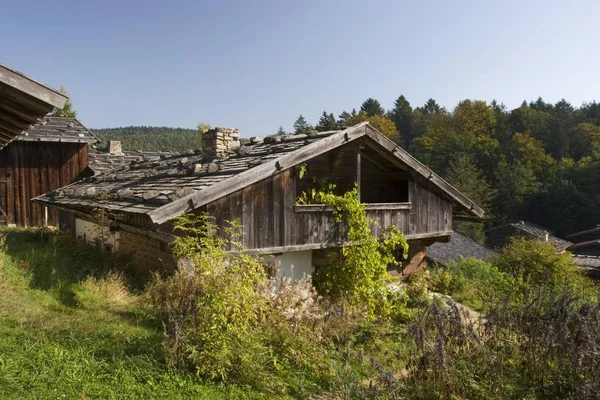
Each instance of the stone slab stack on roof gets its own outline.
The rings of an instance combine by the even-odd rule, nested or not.
[[[99,150],[94,148],[90,148],[88,156],[89,161],[88,166],[96,175],[102,173],[118,168],[126,166],[133,162],[154,161],[164,158],[177,155],[177,153],[171,152],[124,151],[124,152],[117,154],[113,154]]]
[[[97,137],[90,131],[75,117],[63,117],[45,116],[27,131],[15,138],[18,141],[53,142],[86,143],[90,144],[98,142]]]

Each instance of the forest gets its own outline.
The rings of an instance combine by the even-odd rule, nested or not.
[[[135,126],[124,127],[97,129],[90,129],[100,139],[99,148],[107,148],[108,140],[120,140],[124,150],[159,151],[163,151],[167,150],[181,152],[196,149],[200,147],[200,137],[195,129],[163,127]]]
[[[462,100],[451,110],[442,107],[433,99],[429,99],[424,105],[413,107],[404,96],[400,96],[388,111],[375,99],[369,98],[358,108],[343,112],[338,116],[324,111],[314,126],[301,114],[294,124],[294,134],[307,133],[314,129],[321,131],[338,129],[367,120],[380,131],[398,143],[486,210],[486,219],[482,222],[459,222],[455,228],[481,242],[485,228],[508,222],[526,220],[538,224],[561,236],[593,227],[600,221],[600,107],[595,101],[575,107],[564,99],[552,105],[540,98],[529,102],[525,101],[517,108],[511,110],[496,101]],[[184,151],[201,147],[198,130],[178,128],[142,127],[126,127],[93,130],[105,147],[108,140],[121,140],[124,149],[152,151],[161,150]],[[281,126],[275,134],[288,134]]]

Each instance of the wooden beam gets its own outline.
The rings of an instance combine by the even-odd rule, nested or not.
[[[369,203],[365,205],[365,210],[368,211],[399,210],[410,210],[412,207],[411,203],[405,202],[403,203]],[[329,212],[333,211],[333,207],[322,204],[304,204],[300,205],[294,205],[294,212]]]
[[[374,158],[370,156],[365,152],[363,152],[362,155],[363,158],[372,164],[376,166],[383,171],[390,171],[390,169],[384,165]]]
[[[356,176],[357,194],[358,200],[360,203],[361,199],[361,150],[359,146],[356,151]]]
[[[8,86],[15,88],[31,97],[42,101],[54,107],[63,108],[68,96],[56,90],[42,84],[18,72],[0,64],[0,82]]]
[[[243,253],[252,254],[273,254],[297,251],[317,250],[318,249],[336,248],[353,245],[351,242],[335,242],[331,243],[319,243],[299,245],[271,247],[265,248],[248,249],[241,251],[230,251],[231,254]],[[454,232],[450,231],[443,231],[439,232],[434,232],[423,234],[407,235],[405,236],[407,240],[418,240],[439,238],[441,242],[445,240]]]

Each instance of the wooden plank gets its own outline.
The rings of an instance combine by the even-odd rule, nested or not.
[[[311,243],[296,245],[280,246],[268,248],[249,248],[242,252],[252,254],[261,253],[272,254],[283,253],[293,251],[300,251],[333,248],[340,248],[338,247],[353,245],[349,242],[333,242],[329,243],[326,242],[322,243]],[[452,231],[444,231],[442,232],[433,232],[426,234],[406,235],[406,240],[412,240],[431,239],[438,238],[442,241],[451,236]],[[233,251],[230,253],[238,253],[237,251]]]
[[[411,203],[370,203],[365,205],[365,211],[376,210],[410,210],[412,207]],[[299,205],[294,205],[294,212],[316,212],[333,211],[333,207],[322,204],[303,204]]]

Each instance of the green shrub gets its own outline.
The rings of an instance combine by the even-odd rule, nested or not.
[[[282,282],[278,292],[274,281],[269,279],[260,256],[245,253],[231,254],[225,250],[229,244],[243,251],[237,240],[240,236],[239,226],[235,223],[225,232],[220,232],[207,215],[179,217],[175,227],[186,235],[176,239],[173,249],[179,265],[177,270],[171,277],[163,278],[157,275],[148,289],[149,298],[159,313],[165,327],[164,354],[170,366],[191,370],[201,377],[228,383],[236,383],[272,393],[305,393],[316,390],[323,375],[321,369],[325,353],[315,338],[319,331],[313,327],[322,318],[321,305],[309,281],[297,284]]]
[[[455,298],[479,309],[486,308],[496,300],[502,301],[508,298],[512,301],[518,301],[522,297],[523,285],[522,281],[502,272],[495,266],[485,261],[473,258],[468,258],[455,262],[449,262],[446,267],[433,269],[431,275],[431,285],[433,290],[450,295]]]
[[[368,315],[373,316],[376,310],[386,313],[388,309],[385,300],[386,286],[389,282],[387,268],[398,264],[397,256],[398,252],[402,258],[406,258],[408,253],[408,246],[405,236],[394,226],[387,227],[385,231],[380,238],[373,236],[365,210],[365,204],[359,201],[357,188],[342,195],[338,196],[330,192],[318,192],[318,202],[332,206],[334,210],[334,216],[337,223],[342,225],[347,237],[349,245],[342,247],[338,252],[331,252],[325,264],[316,270],[315,277],[315,285],[320,292],[335,300],[342,300],[350,306],[366,309]]]
[[[527,240],[523,238],[512,238],[509,244],[502,249],[498,255],[492,262],[501,271],[531,287],[532,286],[542,285],[596,298],[596,291],[595,286],[574,263],[569,253],[559,254],[553,246],[548,243],[537,240]]]

